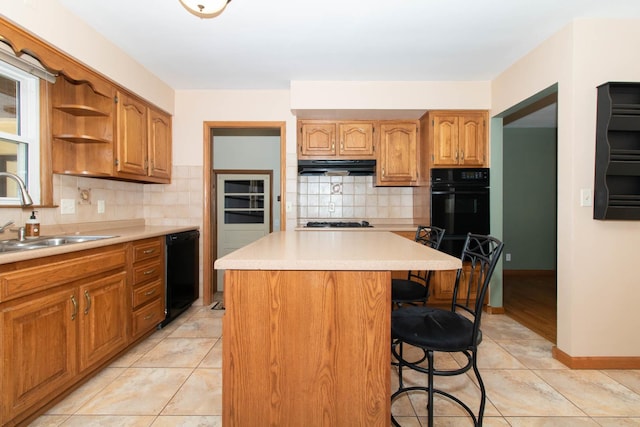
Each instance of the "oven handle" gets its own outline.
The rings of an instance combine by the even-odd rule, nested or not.
[[[479,194],[477,195],[489,194],[489,188],[481,188],[483,189],[465,190],[457,190],[453,189],[443,190],[432,190],[431,195],[458,195]]]

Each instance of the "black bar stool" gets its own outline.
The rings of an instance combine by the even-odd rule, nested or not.
[[[393,311],[391,323],[392,339],[392,353],[398,361],[399,389],[390,396],[392,401],[400,395],[409,391],[423,391],[428,393],[428,426],[433,427],[434,407],[433,402],[434,394],[438,394],[458,404],[470,415],[475,426],[482,426],[486,397],[486,391],[477,366],[477,349],[482,340],[480,325],[483,305],[491,277],[503,248],[503,243],[493,237],[469,233],[467,236],[461,258],[464,266],[458,270],[454,287],[451,310],[419,306],[405,307]],[[476,377],[481,395],[479,410],[477,416],[468,405],[452,394],[434,387],[434,376],[450,376],[462,374],[472,369]],[[438,352],[459,352],[465,355],[467,360],[465,366],[458,369],[444,370],[434,368],[434,355]],[[404,387],[402,372],[404,367],[427,374],[427,385]],[[420,348],[426,354],[427,368],[418,364],[423,361],[411,362],[403,358],[403,348],[405,344]],[[392,425],[400,426],[392,415]],[[475,290],[476,300],[471,299]]]

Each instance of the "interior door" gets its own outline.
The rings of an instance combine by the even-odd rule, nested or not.
[[[270,175],[266,174],[221,174],[217,175],[217,256],[221,257],[254,241],[268,234],[271,226],[271,188]],[[217,269],[217,292],[224,291],[223,271]]]

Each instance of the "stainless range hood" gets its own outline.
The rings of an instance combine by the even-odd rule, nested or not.
[[[306,176],[312,175],[341,176],[369,176],[375,174],[376,164],[376,160],[341,160],[316,159],[312,160],[298,160],[298,174]]]

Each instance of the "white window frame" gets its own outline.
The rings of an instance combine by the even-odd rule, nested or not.
[[[23,143],[27,145],[27,159],[18,152],[17,167],[17,173],[25,182],[28,191],[35,204],[40,204],[40,138],[39,79],[35,76],[0,60],[0,74],[17,81],[20,83],[19,100],[19,127],[16,134],[11,134],[0,131],[0,137],[6,141]],[[19,197],[0,197],[0,205],[20,205],[21,201]],[[7,185],[13,185],[11,180]]]

